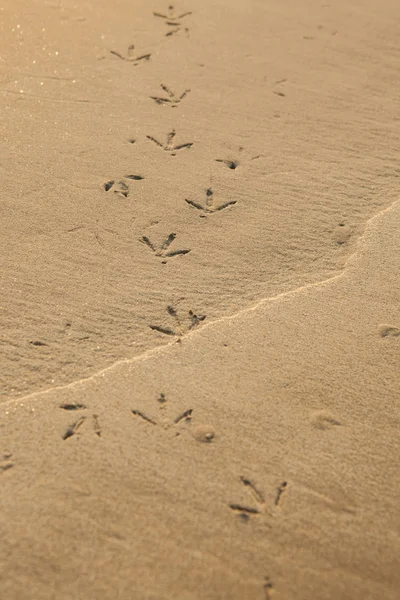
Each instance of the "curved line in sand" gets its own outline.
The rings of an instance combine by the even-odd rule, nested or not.
[[[305,290],[317,288],[333,283],[340,279],[346,274],[349,269],[349,264],[355,262],[358,256],[362,255],[362,246],[366,244],[367,235],[373,228],[375,224],[383,215],[391,211],[398,203],[400,206],[400,200],[395,200],[394,202],[374,215],[366,221],[364,232],[358,239],[355,250],[346,260],[342,271],[338,274],[318,282],[304,285],[289,291],[259,300],[256,304],[246,307],[231,315],[224,316],[209,322],[200,327],[185,334],[182,338],[186,338],[197,335],[206,329],[214,326],[218,323],[239,318],[244,314],[249,313],[268,303],[278,301],[283,298],[294,296]],[[131,358],[119,360],[103,369],[94,373],[87,377],[79,379],[67,384],[55,386],[20,397],[7,400],[0,405],[0,410],[10,405],[25,402],[47,394],[56,390],[64,390],[75,386],[84,384],[123,364],[132,364],[140,361],[149,359],[156,355],[167,351],[168,349],[176,344],[176,340],[144,352]]]

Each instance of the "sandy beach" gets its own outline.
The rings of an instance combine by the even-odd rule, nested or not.
[[[0,11],[1,198],[0,341],[0,596],[6,600],[399,600],[400,535],[400,408],[400,169],[398,157],[400,80],[398,3],[391,0],[321,1],[268,0],[183,2],[141,1],[6,0]]]

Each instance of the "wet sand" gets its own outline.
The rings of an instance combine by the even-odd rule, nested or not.
[[[395,557],[399,554],[398,465],[400,315],[398,275],[400,264],[397,142],[400,128],[397,116],[399,34],[394,2],[337,3],[334,7],[317,2],[251,3],[204,2],[200,7],[190,0],[170,10],[165,3],[100,2],[95,11],[89,4],[34,2],[27,13],[24,2],[8,3],[2,12],[2,33],[5,43],[0,70],[2,115],[1,324],[1,478],[2,584],[4,598],[277,599],[397,599],[400,584]]]

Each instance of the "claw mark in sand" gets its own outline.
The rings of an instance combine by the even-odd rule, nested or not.
[[[273,90],[273,93],[281,97],[285,97],[287,95],[283,92],[278,90]],[[280,85],[286,83],[287,80],[285,79],[280,79],[275,82],[276,85]]]
[[[215,207],[214,200],[214,194],[212,189],[208,188],[206,191],[206,199],[204,205],[189,199],[185,199],[186,203],[201,212],[200,217],[204,218],[208,215],[225,209],[236,204],[238,202],[234,200],[226,202],[219,205]]]
[[[222,163],[226,165],[229,169],[234,170],[239,166],[239,161],[235,160],[227,159],[215,159],[216,162]]]
[[[265,596],[265,600],[271,600],[271,596],[273,591],[273,585],[271,580],[267,575],[264,579],[264,582],[263,587]]]
[[[400,335],[400,328],[393,326],[384,324],[379,326],[378,330],[379,334],[382,338],[393,337],[399,337]]]
[[[86,418],[87,417],[83,416],[67,428],[62,437],[64,441],[65,440],[75,435],[79,429],[83,424],[85,422]]]
[[[161,88],[167,93],[167,97],[151,96],[149,97],[152,99],[159,105],[168,105],[172,107],[177,107],[190,91],[190,89],[185,90],[180,96],[176,96],[168,87],[161,83]]]
[[[192,416],[193,409],[189,409],[185,411],[182,414],[175,418],[173,422],[174,424],[178,424],[182,422],[182,421],[186,421],[187,422],[191,420]]]
[[[343,424],[330,413],[325,411],[316,411],[312,416],[311,423],[314,428],[321,430],[329,430],[335,427],[339,427]]]
[[[142,412],[141,411],[132,409],[132,411],[131,411],[134,415],[139,417],[143,420],[153,425],[157,425],[158,424],[149,417]]]
[[[165,406],[167,402],[167,399],[165,394],[163,393],[161,393],[157,400],[158,400],[159,404],[163,406]]]
[[[167,134],[167,140],[166,144],[163,144],[153,137],[146,135],[147,139],[148,139],[167,152],[171,152],[172,156],[175,156],[177,151],[184,149],[188,149],[193,146],[194,142],[175,145],[174,140],[177,131],[173,130]]]
[[[12,455],[11,453],[6,451],[6,453],[5,451],[0,459],[0,473],[2,473],[10,469],[14,466],[14,464],[12,460]]]
[[[151,58],[151,54],[147,54],[136,56],[134,50],[135,46],[133,44],[128,47],[127,52],[125,56],[118,52],[113,50],[109,52],[122,60],[130,62],[135,66],[139,65],[142,62],[147,61]]]
[[[153,244],[147,236],[142,236],[139,241],[140,241],[150,248],[155,255],[164,259],[161,263],[166,264],[166,259],[180,255],[184,255],[189,253],[191,249],[169,250],[170,246],[176,237],[176,233],[171,233],[158,248]]]
[[[229,504],[229,508],[234,512],[238,514],[243,521],[249,521],[250,516],[259,515],[265,512],[265,500],[263,495],[252,481],[246,477],[242,476],[241,475],[240,480],[247,489],[252,497],[256,507],[235,503]]]
[[[101,437],[101,428],[99,423],[99,419],[97,414],[93,414],[92,420],[94,433],[100,437]]]
[[[253,482],[247,478],[241,476],[241,480],[243,484],[249,488],[256,502],[261,505],[265,503],[265,500],[263,495],[257,488]]]
[[[287,486],[287,482],[285,481],[283,481],[277,489],[277,492],[274,503],[276,507],[279,503],[280,503],[282,494],[286,491]]]
[[[232,510],[237,512],[239,513],[241,517],[247,519],[249,514],[250,515],[259,514],[260,512],[257,508],[249,507],[239,504],[229,504],[229,506]]]
[[[60,408],[66,410],[71,411],[78,410],[82,410],[87,408],[88,407],[84,404],[80,403],[64,403],[60,405]]]
[[[206,319],[206,315],[200,315],[196,314],[191,310],[188,311],[188,315],[185,320],[185,322],[183,322],[175,307],[169,305],[167,308],[167,312],[174,322],[174,327],[155,325],[150,324],[149,327],[153,330],[163,334],[171,336],[181,336],[195,328],[203,321]]]

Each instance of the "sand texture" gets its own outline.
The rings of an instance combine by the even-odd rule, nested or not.
[[[8,0],[0,10],[1,204],[0,235],[0,440],[0,596],[6,600],[398,600],[400,596],[400,468],[400,332],[399,71],[400,33],[398,2],[370,0],[328,3],[314,0],[185,1],[168,9],[168,2],[40,0]]]

